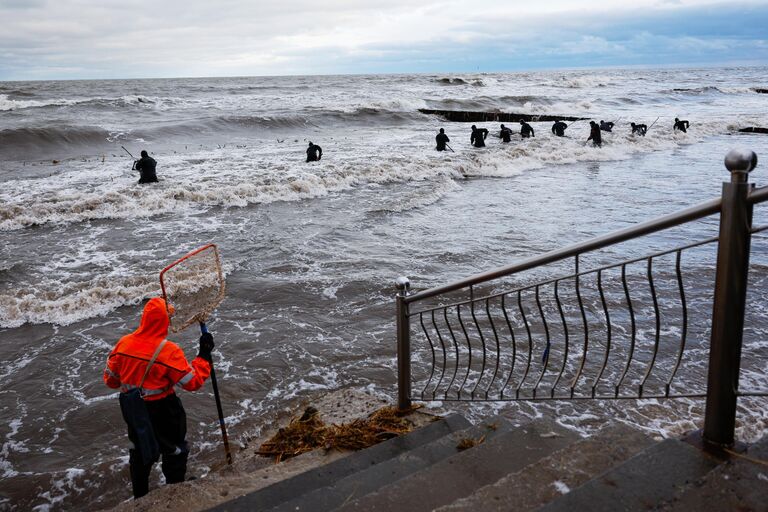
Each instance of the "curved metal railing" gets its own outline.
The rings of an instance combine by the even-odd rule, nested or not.
[[[409,319],[416,320],[416,329],[429,347],[429,374],[414,395],[420,400],[497,400],[599,398],[656,398],[680,396],[705,396],[704,392],[675,393],[672,387],[685,351],[688,326],[688,310],[682,268],[683,253],[691,249],[713,244],[718,238],[711,238],[671,249],[483,296],[439,306],[417,309],[408,313]],[[671,356],[661,348],[661,317],[659,309],[659,292],[654,280],[653,263],[668,254],[674,257],[675,300],[679,306],[679,335],[670,365],[662,368],[655,365],[660,355]],[[652,307],[654,323],[651,349],[636,354],[638,331],[636,315],[641,284],[650,290],[644,297]],[[601,343],[595,344],[595,332],[591,333],[582,291],[584,281],[593,277],[598,298],[597,305],[604,329]],[[626,321],[625,345],[615,344],[617,326],[611,321],[611,310]],[[652,374],[664,373],[663,391],[649,394],[645,386]],[[570,285],[577,306],[569,312],[565,305],[564,290]],[[627,383],[632,366],[644,368],[634,387]],[[588,379],[586,364],[589,355],[597,355],[597,361],[592,361],[592,380]],[[617,270],[615,289],[609,289],[609,273]],[[633,266],[646,270],[632,279],[630,271]],[[555,312],[547,316],[544,309],[548,303]],[[554,332],[552,322],[558,323],[558,337]],[[579,255],[575,255],[574,266],[578,267]],[[609,358],[613,369],[608,368]]]

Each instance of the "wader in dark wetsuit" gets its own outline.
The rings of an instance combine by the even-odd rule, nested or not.
[[[594,145],[598,147],[602,145],[602,141],[601,132],[600,126],[594,121],[590,121],[591,128],[590,135],[587,140],[587,142],[592,140]]]
[[[477,147],[485,147],[484,141],[488,134],[489,133],[487,129],[483,128],[478,129],[475,125],[472,125],[472,131],[470,139],[471,144]]]
[[[521,130],[520,133],[522,138],[536,137],[533,128],[527,123],[523,121],[520,121],[521,126]]]
[[[500,132],[499,136],[502,140],[503,142],[507,143],[511,141],[511,139],[512,131],[508,128],[504,126],[506,125],[501,124],[500,127]]]
[[[567,127],[567,124],[561,121],[557,120],[556,120],[553,125],[551,131],[552,129],[552,133],[559,137],[563,137],[564,135],[564,131]]]
[[[675,122],[673,128],[673,130],[679,130],[684,133],[687,133],[687,129],[689,126],[689,122],[686,120],[680,120],[677,118],[675,118]]]
[[[450,141],[448,137],[445,133],[443,128],[440,128],[439,134],[436,137],[436,151],[446,151],[446,144]]]
[[[320,146],[316,145],[310,142],[308,148],[306,152],[307,154],[307,158],[306,162],[319,161],[322,156],[322,150]]]
[[[644,124],[639,124],[631,123],[632,133],[633,134],[637,134],[643,136],[645,136],[647,131],[647,126]]]
[[[612,128],[614,127],[614,123],[612,122],[604,122],[602,119],[599,126],[601,131],[612,132]]]
[[[141,159],[134,162],[133,169],[140,171],[140,180],[137,182],[141,184],[158,182],[156,174],[156,167],[157,163],[153,158],[149,157],[146,151],[142,149],[141,154]]]

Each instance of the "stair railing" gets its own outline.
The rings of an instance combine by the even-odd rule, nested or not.
[[[733,445],[737,397],[741,396],[768,396],[765,390],[738,391],[751,239],[753,234],[768,230],[768,226],[752,228],[753,205],[768,200],[768,187],[756,188],[748,182],[748,175],[757,165],[757,156],[751,151],[731,150],[724,160],[732,180],[723,184],[722,196],[665,216],[444,285],[411,294],[408,278],[398,278],[396,304],[398,404],[401,409],[409,408],[412,401],[484,401],[671,398],[707,398],[703,441],[712,447]],[[688,345],[689,310],[682,268],[682,256],[692,252],[695,260],[717,243],[707,389],[691,391],[679,377]],[[583,269],[584,255],[712,216],[720,213],[719,235],[642,256]],[[536,271],[553,264],[562,266],[572,260],[572,273],[510,287],[510,282],[526,271]],[[418,360],[420,391],[412,393],[412,320],[427,355]],[[656,266],[667,259],[674,269],[666,272],[663,280],[656,277]],[[599,299],[589,303],[583,290],[594,281]],[[662,322],[665,318],[674,318],[674,328]],[[568,288],[573,301],[567,302]]]

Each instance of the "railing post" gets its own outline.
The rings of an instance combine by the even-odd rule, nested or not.
[[[396,282],[396,287],[398,291],[396,299],[397,331],[397,355],[398,377],[398,409],[403,410],[410,408],[411,404],[411,363],[410,340],[410,323],[408,313],[408,305],[405,300],[408,294],[410,287],[410,283],[407,277],[399,277]]]
[[[732,150],[726,155],[725,165],[731,174],[731,181],[723,184],[713,311],[706,406],[703,436],[704,444],[714,448],[733,446],[741,350],[745,309],[753,208],[747,198],[753,186],[748,183],[748,173],[757,165],[757,157],[754,152],[743,150]]]

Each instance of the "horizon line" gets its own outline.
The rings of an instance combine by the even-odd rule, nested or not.
[[[99,78],[90,77],[80,78],[12,79],[0,79],[0,83],[27,82],[62,82],[123,80],[128,81],[169,80],[178,80],[236,78],[282,78],[315,77],[366,76],[392,76],[415,75],[456,74],[474,74],[479,75],[528,73],[560,71],[566,72],[608,70],[614,71],[623,70],[664,69],[725,69],[729,68],[742,69],[763,68],[768,67],[768,62],[760,63],[752,61],[731,62],[699,64],[684,63],[666,64],[633,64],[590,66],[556,67],[548,67],[506,70],[484,71],[437,71],[403,72],[337,73],[314,73],[274,75],[270,74],[236,75],[198,75],[176,76],[134,77],[121,77]]]

